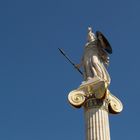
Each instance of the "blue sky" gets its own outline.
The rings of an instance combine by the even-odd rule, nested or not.
[[[139,58],[140,60],[139,31],[140,19],[139,15],[140,11],[140,1],[136,0],[120,0],[114,1],[110,0],[106,1],[96,0],[58,0],[27,0],[22,1],[20,0],[6,0],[4,1],[0,1],[0,140],[52,140],[57,139],[61,140],[68,139],[66,140],[76,139],[85,140],[84,121],[82,109],[74,109],[67,103],[67,96],[70,91],[78,87],[82,80],[81,75],[69,64],[67,62],[59,52],[57,48],[63,48],[75,63],[79,63],[83,51],[83,47],[86,41],[87,26],[92,26],[94,31],[99,30],[105,34],[113,48],[113,53],[110,57],[110,66],[108,70],[111,76],[112,81],[110,87],[111,92],[119,98],[124,103],[124,109],[122,113],[118,115],[110,115],[111,138],[114,140],[123,139],[131,140],[139,139],[140,110],[139,105],[140,94],[139,93],[140,65]]]

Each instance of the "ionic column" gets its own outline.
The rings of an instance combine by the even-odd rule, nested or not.
[[[83,86],[79,86],[81,87],[77,89],[70,92],[68,96],[68,99],[71,105],[77,108],[83,107],[84,108],[85,124],[86,136],[86,140],[110,140],[110,135],[109,120],[108,115],[109,113],[116,114],[120,113],[122,111],[123,107],[122,103],[121,102],[118,98],[111,94],[109,90],[106,87],[104,83],[105,82],[100,81],[102,82],[88,84]]]
[[[108,104],[106,100],[90,99],[85,103],[84,107],[85,123],[86,136],[86,140],[110,140],[110,130],[109,126],[108,111]]]

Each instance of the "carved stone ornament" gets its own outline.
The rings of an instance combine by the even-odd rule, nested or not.
[[[80,108],[85,102],[87,100],[90,98],[101,99],[105,98],[106,92],[106,86],[105,82],[96,77],[97,78],[95,78],[91,81],[87,83],[82,84],[79,88],[70,92],[68,96],[68,100],[72,106],[77,107],[75,108]]]
[[[110,93],[109,92],[108,101],[109,99],[109,104],[108,109],[109,107],[109,112],[113,114],[117,114],[121,112],[123,110],[123,106],[120,100],[116,97]]]
[[[86,104],[88,104],[89,99],[93,99],[94,101],[97,100],[98,102],[96,103],[98,103],[100,99],[101,102],[105,102],[104,101],[108,103],[108,109],[109,113],[116,114],[120,113],[122,111],[123,107],[122,103],[121,102],[118,98],[111,94],[105,82],[96,78],[96,82],[94,78],[94,83],[93,81],[85,84],[83,86],[83,84],[77,89],[70,92],[68,96],[68,100],[71,105],[76,108],[79,108]]]
[[[68,100],[71,105],[77,108],[80,108],[84,103],[86,98],[85,97],[85,93],[83,91],[75,90],[73,91],[71,91],[68,96]]]

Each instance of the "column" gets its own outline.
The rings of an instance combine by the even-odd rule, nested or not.
[[[88,99],[84,105],[85,124],[86,136],[86,140],[110,140],[110,130],[109,126],[108,109],[108,105],[107,100],[93,99],[89,99],[89,101]]]

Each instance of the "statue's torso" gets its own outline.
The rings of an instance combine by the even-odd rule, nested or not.
[[[87,43],[85,46],[83,57],[84,61],[85,59],[89,59],[93,56],[97,56],[98,54],[98,47],[97,49],[98,45],[97,47],[97,41],[92,41],[94,42]]]

